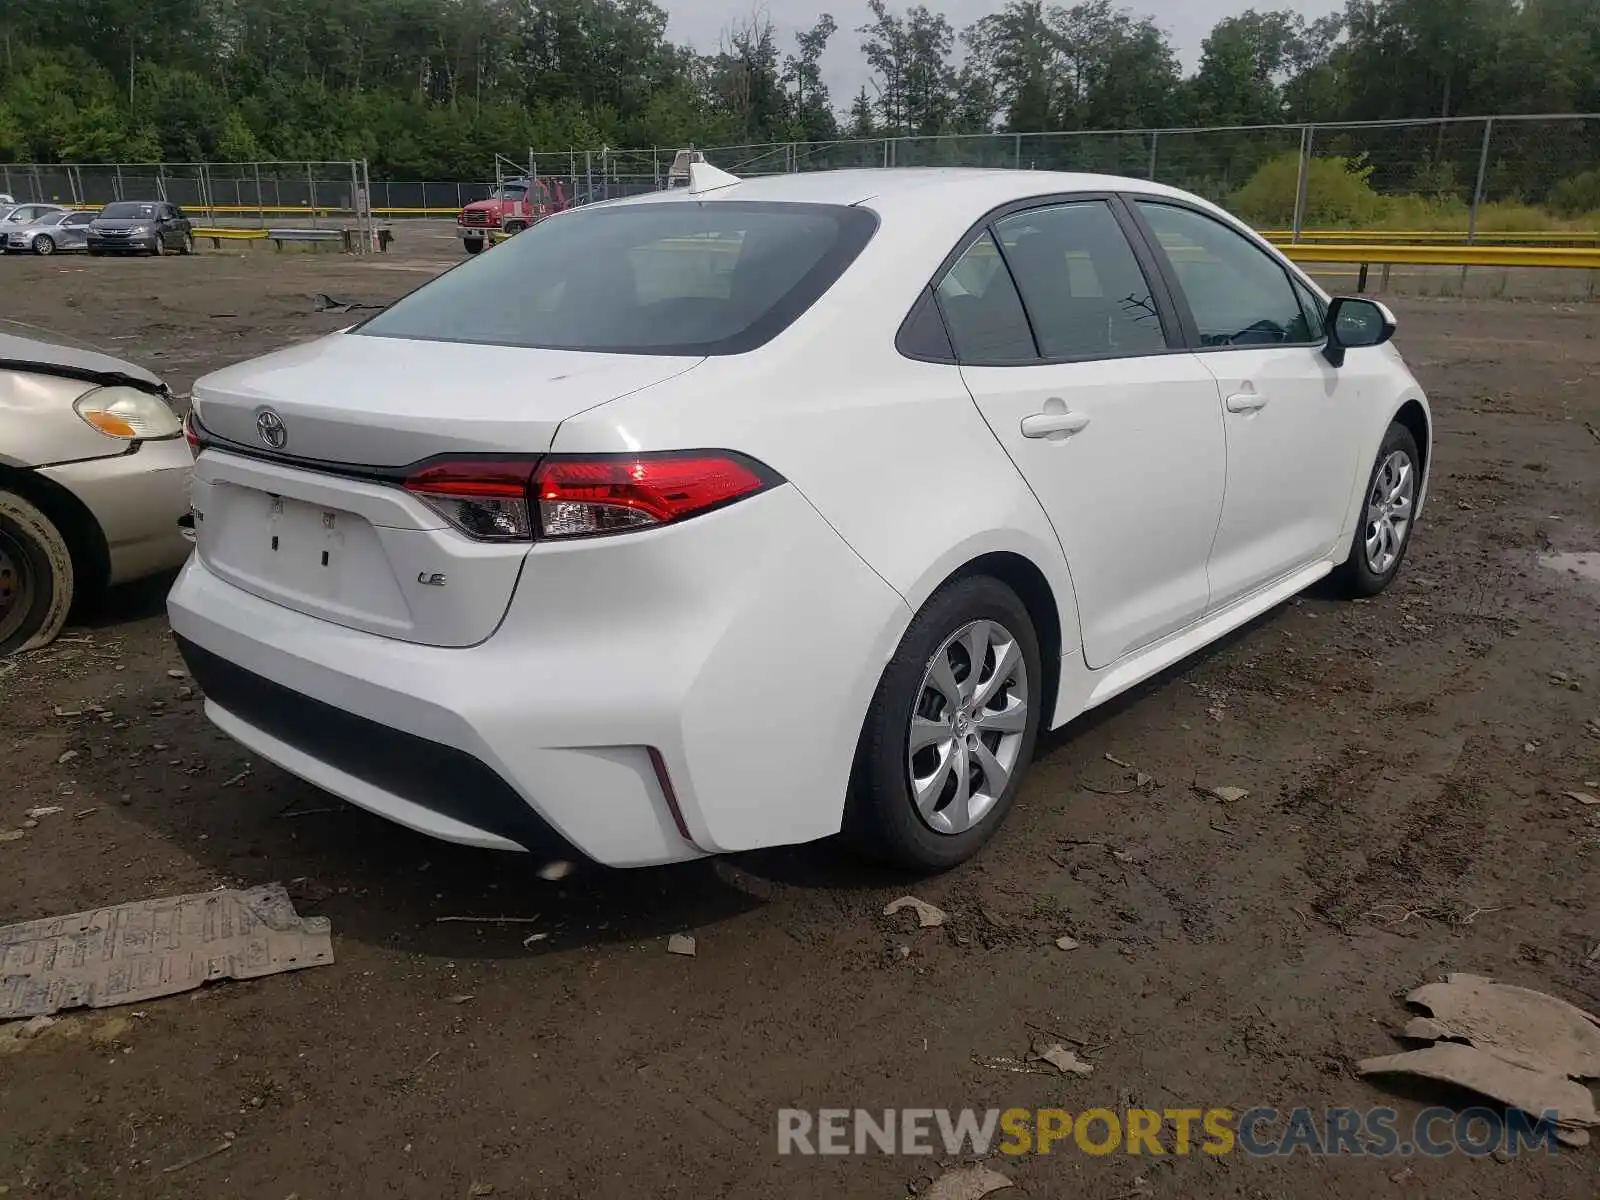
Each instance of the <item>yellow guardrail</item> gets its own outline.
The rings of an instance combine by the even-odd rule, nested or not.
[[[269,230],[225,227],[193,227],[191,231],[195,238],[208,238],[218,242],[223,239],[232,240],[265,240],[269,235]]]
[[[1297,243],[1276,241],[1275,245],[1287,258],[1299,263],[1342,263],[1517,268],[1550,268],[1600,271],[1600,248],[1460,245],[1330,244]]]
[[[1301,242],[1354,242],[1366,244],[1392,244],[1410,242],[1443,243],[1467,245],[1494,244],[1600,243],[1600,231],[1554,231],[1477,233],[1470,243],[1464,231],[1402,230],[1398,231],[1359,230],[1302,230],[1300,237]],[[1292,243],[1294,239],[1292,230],[1263,230],[1260,235],[1275,243]]]

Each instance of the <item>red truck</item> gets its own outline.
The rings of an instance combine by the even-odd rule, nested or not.
[[[495,242],[568,207],[566,195],[560,184],[540,179],[515,178],[503,181],[490,198],[472,203],[463,208],[458,217],[458,235],[467,254],[476,254]]]

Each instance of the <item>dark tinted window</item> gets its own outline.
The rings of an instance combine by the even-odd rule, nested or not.
[[[99,214],[102,217],[113,219],[154,219],[157,205],[146,202],[114,202],[104,207]]]
[[[94,214],[90,213],[74,213],[67,216],[62,223],[69,226],[77,226],[86,225],[94,219]]]
[[[897,339],[897,347],[901,353],[914,358],[949,362],[954,356],[954,350],[930,288],[923,292],[902,326]]]
[[[1204,347],[1311,343],[1315,340],[1286,271],[1277,261],[1240,233],[1211,218],[1186,208],[1139,200],[1138,205],[1172,264],[1195,321]]]
[[[992,237],[987,231],[963,254],[937,286],[936,294],[958,361],[973,364],[1008,364],[1037,361],[1037,352],[1017,290]]]
[[[1326,336],[1326,306],[1318,296],[1298,280],[1292,280],[1295,291],[1301,305],[1302,312],[1305,318],[1310,339],[1319,341]]]
[[[744,352],[769,340],[804,312],[846,269],[876,229],[876,219],[868,210],[842,206],[725,201],[669,201],[574,211],[544,221],[410,294],[360,327],[367,335],[519,346],[632,353],[721,354]]]
[[[1041,354],[1047,358],[1090,358],[1153,353],[1167,349],[1158,309],[1133,251],[1107,204],[1099,200],[1023,211],[996,221],[995,228],[1028,312]]]

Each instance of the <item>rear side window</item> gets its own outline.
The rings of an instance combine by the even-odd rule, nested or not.
[[[1000,219],[994,225],[1030,317],[1041,355],[1048,359],[1088,359],[1157,353],[1168,348],[1159,312],[1148,283],[1117,220],[1104,201],[1086,201],[1024,211]]]
[[[540,223],[410,294],[356,330],[370,336],[619,353],[716,355],[746,352],[770,340],[806,311],[854,260],[876,229],[877,217],[865,209],[845,206],[726,201],[670,201],[573,211]]]
[[[1007,365],[1038,360],[1037,351],[1024,309],[1013,280],[991,234],[986,232],[972,244],[938,284],[935,292],[958,362],[974,365]]]

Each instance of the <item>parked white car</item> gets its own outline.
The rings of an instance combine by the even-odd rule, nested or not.
[[[1333,300],[1249,229],[1195,196],[1133,179],[1014,171],[853,171],[739,180],[695,163],[688,188],[560,214],[435,280],[358,327],[202,378],[193,391],[198,549],[170,594],[171,623],[216,724],[262,756],[346,799],[435,837],[479,846],[577,852],[609,865],[641,865],[846,833],[873,851],[921,868],[944,868],[976,852],[1010,809],[1040,731],[1063,725],[1332,573],[1354,595],[1381,592],[1398,572],[1424,496],[1431,446],[1428,403],[1391,342],[1395,319],[1370,299]]]

